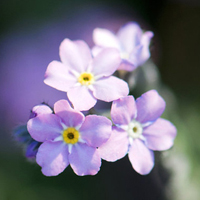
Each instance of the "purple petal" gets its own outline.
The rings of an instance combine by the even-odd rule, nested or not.
[[[140,122],[141,123],[152,122],[154,121],[161,116],[165,108],[165,103],[164,99],[160,96],[156,90],[150,90],[142,95],[142,96],[136,99],[137,111],[137,116],[136,120]]]
[[[149,150],[141,140],[137,139],[135,139],[132,144],[129,150],[129,152],[128,156],[133,168],[135,169],[135,171],[142,175],[145,175],[149,173],[152,169],[154,165],[154,155],[153,151]]]
[[[121,60],[120,55],[118,50],[113,48],[105,48],[107,49],[103,49],[94,59],[92,63],[92,71],[95,76],[97,76],[97,75],[102,77],[105,76],[109,76],[113,74],[116,71],[120,64]]]
[[[92,93],[87,86],[81,86],[83,85],[75,87],[74,87],[68,91],[67,95],[69,99],[72,103],[74,107],[74,109],[82,111],[89,110],[91,108],[95,105],[97,101],[93,95]]]
[[[140,53],[136,56],[138,56],[138,65],[141,65],[147,61],[150,56],[150,52],[149,47],[151,40],[151,39],[153,36],[154,35],[153,32],[149,31],[147,32],[145,32],[142,37],[141,40],[142,49]]]
[[[63,129],[60,122],[61,122],[59,117],[53,114],[41,114],[36,117],[29,120],[27,124],[27,127],[28,131],[33,139],[37,141],[42,142],[55,139],[56,137],[60,135]]]
[[[175,127],[172,123],[167,120],[159,118],[151,125],[145,128],[144,127],[143,134],[146,140],[146,145],[149,149],[163,151],[161,150],[166,150],[172,147],[173,145],[173,143],[177,133],[177,131]]]
[[[77,72],[81,73],[87,70],[88,65],[92,58],[91,52],[90,49],[87,44],[83,41],[72,41],[68,39],[64,39],[60,46],[60,57],[62,62]]]
[[[95,28],[97,29],[94,29],[93,34],[93,40],[96,45],[103,47],[113,47],[118,49],[120,48],[118,40],[114,34],[110,31],[106,29],[99,28]]]
[[[109,161],[113,162],[124,157],[127,153],[128,151],[128,147],[129,143],[128,136],[126,132],[119,129],[115,127],[114,126],[111,136],[108,141],[99,147],[98,150],[101,158],[107,161]]]
[[[75,110],[72,108],[67,100],[62,99],[62,100],[57,101],[54,105],[54,112],[57,113],[64,111],[71,111]]]
[[[60,62],[56,61],[52,61],[48,66],[46,71],[45,74],[45,78],[44,83],[58,90],[66,92],[74,85],[77,81],[75,76],[69,72],[67,66],[66,66]]]
[[[121,97],[120,99],[113,101],[111,109],[111,117],[114,124],[119,125],[128,125],[132,119],[133,120],[135,117],[137,112],[135,100],[133,96],[127,96],[125,97]]]
[[[130,22],[124,26],[118,31],[117,36],[119,40],[122,47],[122,49],[128,53],[132,53],[131,52],[140,42],[142,34],[142,30],[141,29],[137,23]]]
[[[56,115],[60,117],[63,123],[68,127],[79,127],[83,122],[85,118],[83,114],[80,112],[73,109],[72,109],[67,100],[58,100],[54,105],[54,110]]]
[[[93,57],[95,57],[105,48],[98,46],[94,46],[92,49],[92,53]]]
[[[51,114],[53,112],[51,108],[49,106],[42,104],[40,105],[34,106],[32,110],[31,111],[30,117],[28,118],[32,118],[38,116],[36,115],[45,114]]]
[[[96,98],[103,101],[109,102],[117,99],[124,96],[127,96],[129,92],[129,90],[128,86],[126,82],[116,77],[112,76],[111,76],[107,78],[102,78],[94,82],[96,83],[93,84],[94,90],[94,92],[93,93]]]
[[[59,174],[64,171],[65,168],[69,165],[68,156],[68,146],[62,142],[53,142],[47,141],[49,142],[45,142],[39,147],[38,152],[36,156],[36,161],[42,168],[42,173],[47,176],[55,176]]]
[[[121,61],[121,63],[118,68],[118,70],[132,71],[136,69],[138,67],[133,63],[135,62],[131,62],[127,60],[122,59],[124,60]]]
[[[78,143],[77,145],[73,145],[71,154],[69,154],[69,161],[72,168],[75,173],[80,176],[87,175],[93,175],[97,174],[100,169],[101,163],[101,159],[96,148],[85,145],[87,144]]]
[[[108,118],[101,116],[91,115],[87,115],[89,116],[86,116],[85,120],[80,129],[81,138],[86,141],[88,145],[95,147],[98,147],[108,140],[111,134],[111,130],[112,124],[110,120]]]

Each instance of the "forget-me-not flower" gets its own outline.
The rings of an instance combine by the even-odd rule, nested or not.
[[[109,140],[98,149],[102,158],[108,161],[115,161],[123,157],[128,153],[128,156],[133,168],[139,173],[143,175],[149,173],[152,169],[154,165],[154,155],[153,150],[160,151],[169,149],[173,144],[174,139],[176,135],[176,129],[174,125],[167,120],[160,118],[165,108],[165,102],[161,96],[154,90],[150,90],[142,95],[142,96],[135,101],[133,96],[123,97],[113,102],[111,109],[111,115],[113,122],[115,125],[113,128],[112,134]]]
[[[45,114],[41,114],[33,118],[28,121],[27,126],[29,132],[33,139],[39,142],[43,142],[40,146],[36,155],[36,161],[42,168],[42,173],[47,176],[55,176],[59,174],[69,165],[71,166],[73,170],[76,174],[81,176],[86,175],[95,175],[99,171],[101,164],[101,158],[96,148],[101,145],[107,141],[110,136],[111,132],[111,128],[112,124],[110,120],[103,116],[91,115],[85,116],[79,111],[72,109],[67,100],[58,100],[54,105],[54,110],[55,114],[49,113]]]
[[[93,40],[96,46],[93,49],[93,54],[96,55],[103,49],[105,48],[112,47],[118,49],[120,53],[121,59],[121,63],[119,67],[118,66],[118,70],[122,70],[131,71],[135,69],[139,66],[146,62],[150,55],[149,47],[151,39],[153,36],[153,32],[149,31],[143,32],[139,25],[138,24],[133,22],[130,22],[120,28],[116,35],[110,31],[106,29],[98,28],[94,29],[93,34]]]

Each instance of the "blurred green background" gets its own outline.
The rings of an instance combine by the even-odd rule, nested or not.
[[[0,122],[0,200],[26,200],[67,199],[71,200],[84,199],[113,199],[160,200],[164,199],[187,200],[196,200],[200,198],[200,109],[200,36],[200,2],[193,0],[108,0],[85,1],[77,0],[72,1],[62,0],[37,0],[33,1],[17,0],[5,0],[0,2],[0,93],[1,111]],[[54,59],[58,59],[58,48],[61,41],[66,37],[73,39],[84,39],[91,45],[92,30],[98,26],[111,27],[116,31],[125,22],[130,20],[139,22],[145,29],[152,30],[155,34],[151,47],[152,59],[158,68],[160,78],[156,86],[167,102],[167,109],[164,117],[172,121],[177,127],[178,133],[174,146],[171,150],[156,155],[156,166],[148,176],[140,176],[132,169],[127,157],[115,163],[103,162],[100,172],[95,176],[77,177],[69,167],[57,177],[46,177],[41,174],[40,167],[33,163],[27,161],[23,154],[21,146],[16,144],[12,136],[12,131],[19,123],[26,123],[30,110],[34,104],[38,104],[34,98],[44,100],[42,94],[34,89],[29,93],[23,92],[30,77],[25,76],[30,63],[36,63],[39,78],[43,80],[43,75],[48,63]],[[34,79],[38,75],[33,66],[30,73],[32,77],[30,85],[35,85]],[[39,62],[37,60],[38,54],[46,59]],[[52,57],[45,54],[47,50],[51,52]],[[40,81],[35,89],[44,83]],[[28,46],[34,46],[34,50],[28,48]],[[53,91],[44,86],[44,90]],[[23,61],[26,68],[22,67]],[[151,84],[148,89],[153,89]],[[31,104],[28,98],[32,99]],[[43,48],[46,44],[47,49]]]

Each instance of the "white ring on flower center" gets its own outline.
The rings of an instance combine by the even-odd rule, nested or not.
[[[120,57],[125,60],[128,60],[129,58],[129,54],[128,53],[123,51],[123,52],[120,53]]]
[[[143,130],[143,129],[142,125],[138,122],[134,120],[130,122],[128,126],[128,130],[127,130],[129,137],[133,138],[133,139],[141,137]]]

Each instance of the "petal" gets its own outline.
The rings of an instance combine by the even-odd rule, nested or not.
[[[124,60],[124,58],[121,62],[121,63],[118,68],[118,70],[132,71],[136,69],[137,67],[135,64],[127,60]]]
[[[88,110],[93,107],[96,103],[97,101],[95,97],[94,97],[92,93],[87,86],[81,86],[83,85],[75,87],[74,87],[68,91],[67,95],[69,99],[73,105],[76,110],[84,111]]]
[[[137,139],[135,139],[132,144],[129,150],[129,152],[128,156],[133,168],[135,169],[135,171],[142,175],[145,175],[149,173],[152,169],[154,165],[154,155],[153,151],[149,150],[141,140]]]
[[[101,158],[107,161],[109,161],[113,162],[124,157],[127,154],[128,150],[129,141],[126,132],[121,130],[118,128],[114,127],[112,132],[111,136],[108,141],[99,147],[98,150]]]
[[[127,96],[125,97],[121,97],[120,99],[113,101],[111,109],[111,117],[114,124],[119,125],[128,125],[135,117],[137,112],[135,100],[133,96]]]
[[[58,90],[66,92],[70,89],[69,88],[73,86],[77,81],[76,77],[72,74],[71,74],[66,66],[60,62],[56,61],[52,61],[48,66],[46,71],[45,74],[45,78],[44,83]]]
[[[121,47],[125,52],[130,53],[140,42],[142,34],[142,30],[141,29],[137,23],[130,22],[124,26],[118,31],[117,36],[120,42],[121,46]]]
[[[117,37],[110,31],[106,29],[99,28],[95,28],[97,29],[94,29],[93,34],[93,40],[96,45],[104,47],[113,47],[119,49],[119,43]]]
[[[80,129],[81,138],[86,141],[88,145],[95,147],[98,147],[108,140],[111,134],[111,129],[112,125],[111,121],[107,118],[103,116],[91,115],[87,115],[89,116],[86,116],[85,120]]]
[[[95,57],[105,48],[98,46],[94,46],[92,49],[92,53],[93,57]]]
[[[66,111],[71,111],[75,110],[72,108],[67,100],[62,99],[62,100],[57,101],[54,105],[54,112],[57,113],[61,112],[65,110]]]
[[[91,64],[92,66],[92,71],[95,77],[96,76],[102,76],[100,77],[112,75],[117,69],[120,64],[121,60],[120,56],[119,51],[113,48],[108,48],[104,49],[96,56]]]
[[[27,126],[28,131],[33,139],[40,142],[43,142],[47,140],[52,140],[56,138],[56,137],[60,135],[63,129],[60,122],[60,118],[54,114],[41,114],[34,118],[33,118],[28,121]]]
[[[78,143],[77,145],[73,145],[71,154],[69,154],[69,161],[72,168],[75,173],[80,176],[87,175],[93,175],[97,174],[100,169],[101,163],[101,159],[96,148],[85,145],[87,144]]]
[[[38,150],[38,152],[36,156],[36,161],[42,168],[42,173],[47,176],[55,176],[59,174],[64,171],[65,168],[69,165],[68,156],[68,147],[65,143],[61,142],[52,142],[48,141],[41,144],[41,145]]]
[[[87,68],[90,61],[91,61],[92,57],[90,49],[87,44],[83,41],[79,40],[75,41],[72,41],[68,39],[64,39],[60,46],[60,55],[61,61],[65,64],[70,67],[70,69],[74,70],[77,72],[81,73],[85,71],[86,71]]]
[[[109,102],[117,99],[124,96],[127,96],[129,92],[129,90],[128,86],[126,82],[116,77],[112,76],[111,76],[107,78],[102,78],[94,82],[93,87],[94,87],[94,91],[93,93],[96,98],[103,101]]]
[[[44,104],[42,104],[40,105],[34,106],[32,110],[31,109],[31,113],[30,118],[36,117],[37,115],[44,114],[51,114],[53,111],[50,107]]]
[[[149,149],[163,151],[161,150],[166,150],[172,147],[173,145],[173,143],[177,133],[177,131],[175,127],[172,123],[167,120],[159,118],[151,125],[145,128],[144,127],[143,134],[146,140],[146,145]]]
[[[141,123],[152,122],[154,121],[161,116],[165,108],[165,103],[164,99],[160,96],[156,90],[150,90],[142,95],[142,96],[136,99],[137,111],[137,116],[136,120],[140,122]]]
[[[54,110],[56,115],[60,117],[63,123],[68,127],[80,127],[83,122],[85,118],[83,114],[82,113],[71,108],[68,101],[66,100],[58,100],[54,105]]]
[[[151,40],[151,39],[153,36],[154,35],[153,32],[149,31],[148,31],[144,33],[141,39],[142,50],[141,51],[137,56],[138,56],[138,65],[141,65],[147,61],[150,56],[150,52],[149,47]]]

